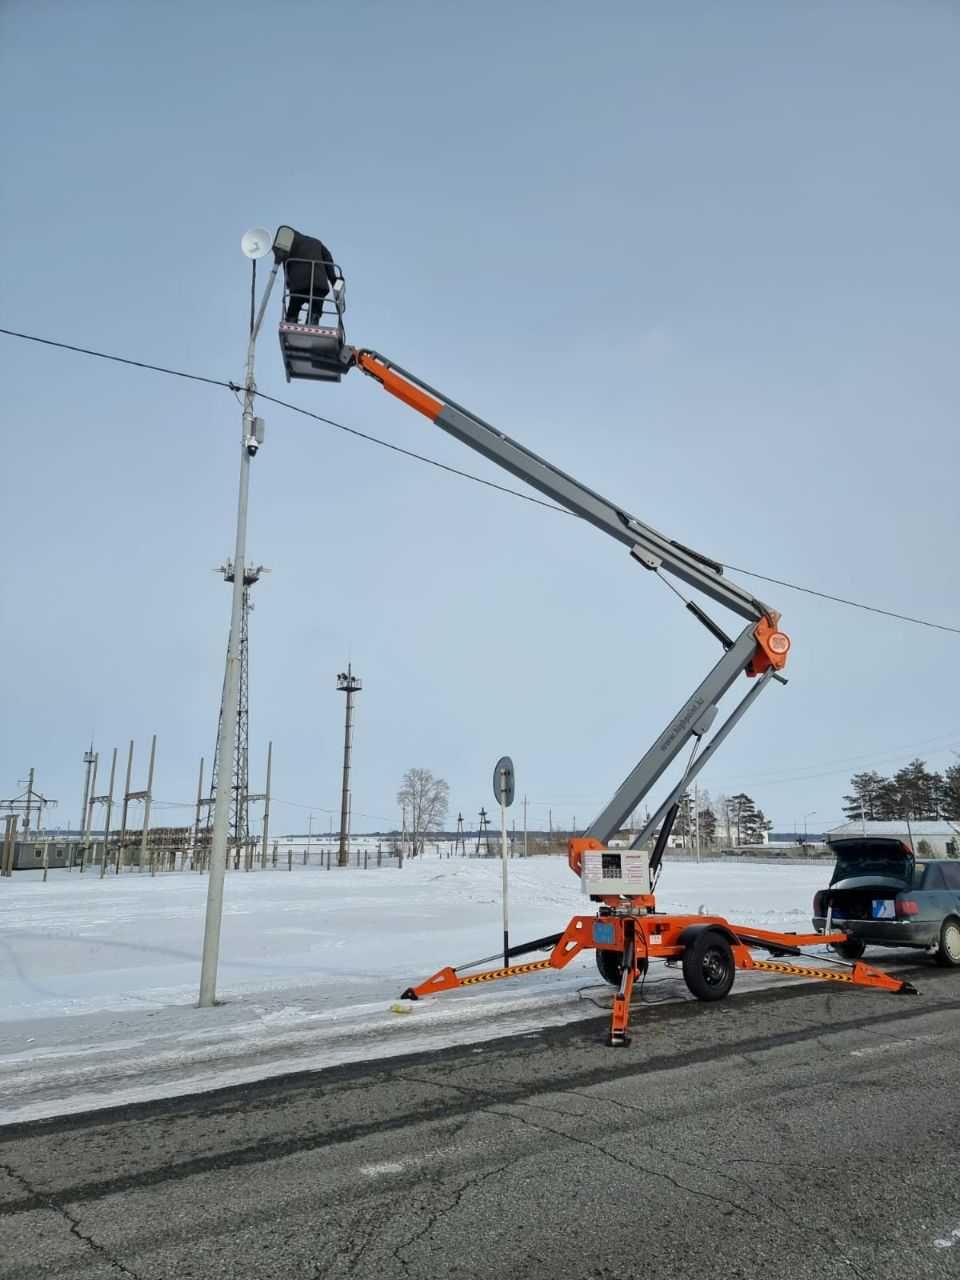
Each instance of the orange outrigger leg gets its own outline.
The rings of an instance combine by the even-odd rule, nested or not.
[[[837,969],[783,962],[780,956],[803,957],[801,946],[841,943],[848,939],[845,933],[813,934],[782,933],[731,924],[720,916],[660,915],[651,909],[653,895],[643,895],[643,906],[608,908],[597,915],[575,916],[561,933],[510,949],[511,956],[550,949],[546,959],[467,973],[448,966],[416,986],[405,989],[402,998],[415,1000],[444,991],[487,983],[539,971],[565,968],[580,952],[590,949],[619,953],[621,972],[619,987],[614,994],[608,1043],[612,1046],[627,1046],[631,996],[635,981],[645,973],[651,957],[681,962],[686,984],[696,998],[710,1002],[724,998],[732,987],[736,969],[764,971],[789,976],[879,989],[902,994],[918,994],[915,986],[860,961]],[[753,950],[767,951],[773,959],[754,958]],[[478,962],[460,968],[472,969]]]

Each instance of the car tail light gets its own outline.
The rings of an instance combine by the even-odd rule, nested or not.
[[[817,891],[814,896],[813,901],[813,915],[818,916],[824,914],[824,891]]]
[[[917,901],[906,899],[900,899],[897,903],[896,909],[898,915],[917,915],[920,909]]]

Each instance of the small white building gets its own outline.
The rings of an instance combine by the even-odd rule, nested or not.
[[[912,821],[908,824],[903,820],[877,821],[864,821],[854,819],[827,832],[827,839],[861,836],[882,836],[900,839],[909,846],[912,838],[912,846],[917,855],[921,853],[920,844],[923,840],[929,848],[929,856],[941,857],[950,856],[960,856],[960,824],[944,819],[932,821]]]

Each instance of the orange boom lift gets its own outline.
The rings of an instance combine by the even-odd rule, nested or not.
[[[732,924],[720,917],[671,915],[658,912],[653,891],[684,792],[769,682],[781,682],[791,642],[779,625],[779,613],[724,576],[722,564],[662,534],[510,438],[421,379],[376,352],[347,346],[343,322],[345,292],[339,267],[329,264],[339,283],[330,297],[308,298],[308,312],[318,323],[281,322],[279,337],[288,379],[338,381],[355,366],[441,429],[625,546],[636,563],[658,576],[667,575],[739,616],[746,624],[737,636],[730,636],[701,606],[669,582],[688,610],[719,643],[723,655],[618,788],[610,802],[583,833],[569,842],[568,861],[592,907],[591,914],[576,915],[562,932],[509,948],[505,960],[546,952],[544,959],[483,969],[494,957],[442,970],[402,994],[409,999],[568,965],[582,950],[594,949],[600,974],[615,987],[608,1043],[627,1045],[632,988],[653,957],[680,962],[688,989],[701,1001],[717,1001],[729,994],[738,968],[914,994],[916,988],[860,961],[832,969],[795,963],[805,945],[843,943],[846,933],[780,933]],[[607,843],[688,746],[690,751],[680,776],[628,850],[609,849]],[[281,226],[272,245],[277,267],[288,258],[294,232]],[[749,688],[715,726],[723,699],[746,676]],[[309,275],[320,277],[327,268],[314,262]],[[644,847],[656,836],[651,853]]]

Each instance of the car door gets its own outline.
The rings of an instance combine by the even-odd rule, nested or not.
[[[941,871],[946,888],[946,892],[952,911],[960,917],[960,862],[945,861],[940,864]]]

